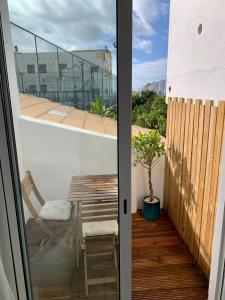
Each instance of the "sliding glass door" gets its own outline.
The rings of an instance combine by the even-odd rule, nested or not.
[[[1,185],[5,188],[6,206],[5,211],[10,238],[10,245],[14,267],[15,282],[12,282],[12,294],[7,299],[82,299],[130,299],[130,120],[131,64],[131,3],[118,3],[114,0],[94,2],[90,0],[56,3],[50,0],[45,3],[35,2],[37,10],[28,7],[25,13],[22,1],[9,2],[9,16],[6,1],[1,2],[1,42],[2,60],[1,65],[2,91],[0,116],[2,124],[0,134],[4,136],[1,147],[2,174],[5,180]],[[125,68],[121,65],[125,62]]]

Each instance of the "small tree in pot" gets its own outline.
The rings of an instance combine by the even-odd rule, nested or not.
[[[151,130],[147,133],[139,133],[139,135],[132,138],[132,144],[134,152],[134,164],[140,164],[147,170],[148,174],[148,182],[149,194],[144,198],[143,207],[143,216],[148,219],[158,219],[160,210],[160,200],[154,195],[152,183],[152,168],[158,163],[160,158],[165,152],[164,147],[164,143],[162,142],[162,138],[160,134],[157,130]]]

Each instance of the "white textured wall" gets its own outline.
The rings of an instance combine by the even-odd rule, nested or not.
[[[170,15],[169,41],[167,79],[167,96],[173,96],[189,98],[214,99],[214,100],[225,99],[225,86],[224,82],[225,74],[225,36],[224,32],[225,24],[225,0],[187,0],[171,0]],[[198,34],[198,25],[202,23],[202,34]],[[171,86],[171,93],[168,92],[168,86]]]

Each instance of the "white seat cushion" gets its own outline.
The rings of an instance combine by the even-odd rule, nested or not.
[[[91,222],[83,223],[82,226],[82,231],[83,237],[94,236],[104,235],[108,235],[113,234],[118,235],[118,224],[116,220],[107,220],[105,221]]]
[[[42,219],[49,220],[67,220],[70,218],[72,206],[68,201],[58,200],[55,200],[51,201],[46,201],[42,207],[39,213],[39,215]]]

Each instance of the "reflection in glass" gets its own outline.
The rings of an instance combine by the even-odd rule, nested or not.
[[[34,299],[93,299],[104,300],[119,299],[118,255],[119,251],[118,238],[119,231],[118,216],[117,143],[117,79],[113,72],[116,67],[115,50],[112,43],[116,41],[116,1],[100,1],[98,9],[102,8],[104,12],[100,13],[90,0],[85,0],[85,4],[93,9],[89,16],[104,15],[106,29],[100,31],[102,19],[99,26],[87,24],[89,29],[93,27],[92,35],[96,36],[96,40],[79,47],[75,43],[71,49],[58,47],[53,40],[44,39],[11,23],[14,52],[19,94],[19,103],[12,104],[21,108],[18,116],[20,139],[17,139],[17,149],[22,153],[21,174],[21,182],[29,259]],[[86,7],[79,1],[74,1],[80,16],[80,23]]]

